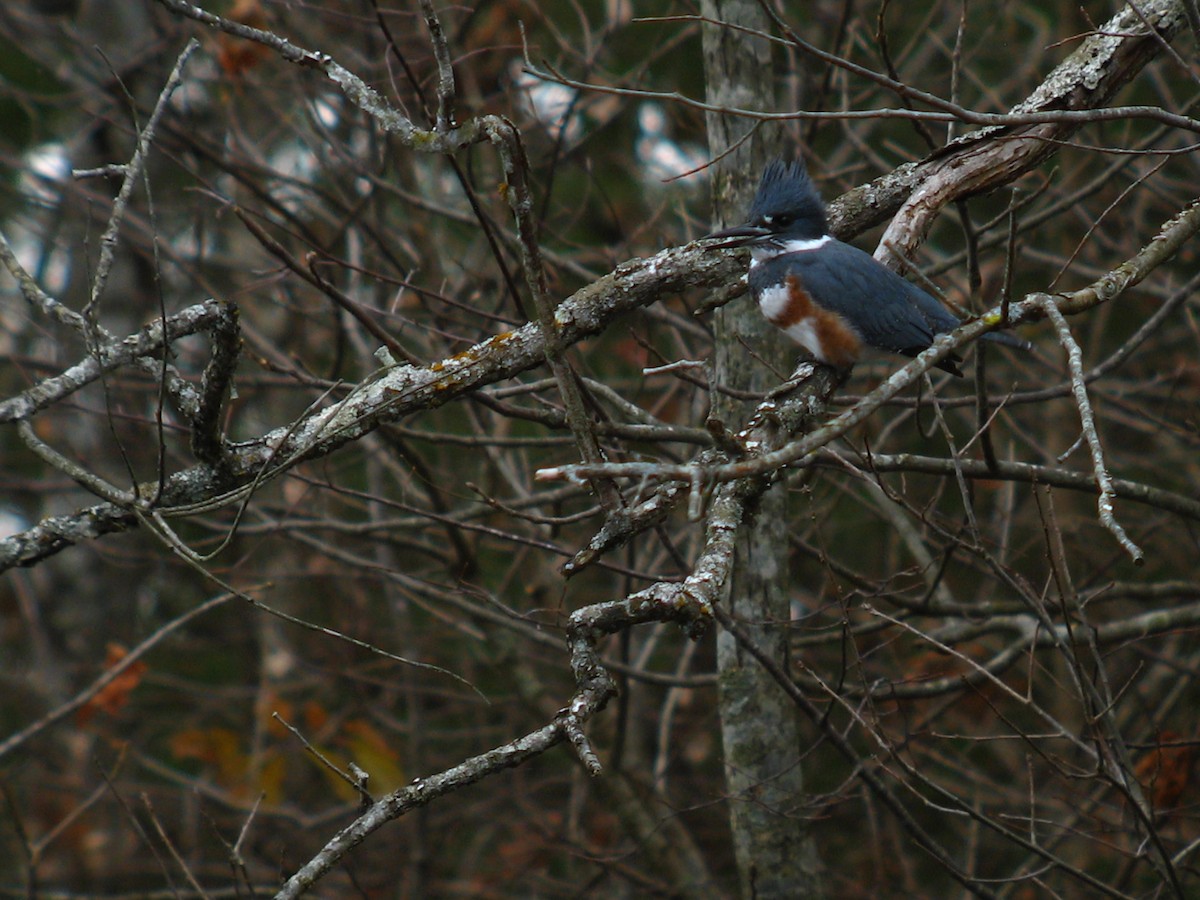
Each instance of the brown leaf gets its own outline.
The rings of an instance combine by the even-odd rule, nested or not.
[[[76,723],[82,726],[90,722],[97,711],[112,715],[118,713],[126,704],[132,691],[136,688],[147,669],[146,662],[138,660],[128,666],[76,712]],[[116,667],[128,654],[128,650],[122,645],[115,643],[108,643],[106,650],[105,669],[110,670]]]
[[[1143,755],[1135,766],[1135,774],[1138,781],[1148,793],[1154,811],[1160,815],[1167,814],[1177,807],[1180,797],[1189,785],[1195,757],[1195,745],[1185,742],[1181,734],[1165,729],[1158,736],[1158,745]]]
[[[221,34],[217,40],[218,44],[217,59],[223,71],[232,78],[239,78],[271,55],[272,51],[264,45],[225,34]],[[266,29],[268,22],[260,0],[237,0],[226,16],[230,20],[258,29]]]

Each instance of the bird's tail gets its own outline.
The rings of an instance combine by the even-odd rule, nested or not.
[[[1006,332],[988,332],[982,336],[982,339],[1007,346],[1027,351],[1033,350],[1032,344],[1016,336]]]

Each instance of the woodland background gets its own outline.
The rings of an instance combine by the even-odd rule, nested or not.
[[[1200,324],[1198,314],[1200,13],[1195,2],[685,2],[210,2],[213,23],[180,1],[29,0],[0,7],[0,562],[0,894],[7,896],[544,896],[1196,896],[1200,831],[1194,775],[1200,606]],[[745,258],[685,244],[744,215],[760,166],[773,155],[805,158],[844,239],[881,254],[970,313],[1006,304],[1034,352],[969,349],[964,380],[897,357],[872,356],[843,384],[808,366],[753,419],[764,393],[786,382],[800,353],[764,326],[737,290]],[[1113,478],[1109,521],[1097,506],[1102,478]],[[851,409],[865,413],[839,430],[821,427]]]

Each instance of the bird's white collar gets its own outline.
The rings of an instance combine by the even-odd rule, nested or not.
[[[752,265],[762,263],[781,255],[792,253],[815,251],[833,240],[832,236],[827,234],[815,239],[794,239],[751,245]]]

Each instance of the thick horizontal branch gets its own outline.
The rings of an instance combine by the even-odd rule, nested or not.
[[[432,409],[489,385],[545,363],[544,343],[539,325],[530,323],[517,330],[497,335],[453,357],[427,367],[401,365],[386,370],[355,389],[345,398],[258,439],[231,447],[220,473],[208,466],[195,466],[167,478],[159,508],[184,507],[213,500],[224,492],[233,500],[235,490],[253,480],[281,472],[302,460],[324,456],[384,424],[400,420],[416,411]],[[685,289],[723,285],[738,280],[742,269],[734,254],[706,252],[700,244],[668,249],[650,258],[626,262],[561,303],[553,314],[560,341],[566,347],[603,330],[618,316]],[[102,503],[71,515],[44,520],[32,529],[0,541],[0,572],[15,565],[30,565],[70,545],[133,526],[137,520],[128,509]]]
[[[546,354],[541,329],[536,322],[495,336],[451,357],[427,367],[404,365],[390,368],[357,388],[350,397],[306,418],[300,423],[267,433],[263,438],[235,449],[231,472],[238,476],[248,476],[282,459],[322,456],[383,424],[396,421],[418,410],[434,409],[487,385],[513,376],[543,363]],[[691,244],[681,248],[669,248],[650,258],[630,261],[564,300],[554,311],[554,325],[559,342],[565,347],[603,331],[618,316],[689,288],[714,286],[738,279],[741,270],[735,257],[704,251],[702,245]]]

